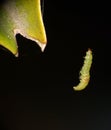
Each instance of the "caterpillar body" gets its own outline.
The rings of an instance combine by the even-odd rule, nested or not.
[[[83,66],[80,72],[80,78],[79,76],[80,82],[77,86],[75,86],[72,88],[77,91],[85,89],[89,82],[90,78],[90,72],[92,61],[93,58],[91,49],[88,49],[87,53],[86,51],[86,56],[85,57]]]

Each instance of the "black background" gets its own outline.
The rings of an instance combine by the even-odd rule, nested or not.
[[[48,43],[43,54],[40,49],[36,43],[32,41],[26,39],[20,35],[16,36],[19,49],[19,56],[20,57],[16,58],[6,50],[2,48],[0,50],[0,124],[0,130],[107,130],[111,129],[110,123],[111,119],[111,111],[110,86],[111,86],[109,82],[110,78],[110,48],[109,46],[111,42],[111,28],[110,13],[107,6],[101,4],[96,2],[84,2],[66,1],[52,0],[54,1],[45,0],[44,17],[44,22],[46,30]],[[83,62],[83,58],[88,48],[91,48],[93,52],[93,62],[91,70],[91,79],[89,84],[85,90],[78,92],[73,91],[73,86],[78,84],[79,80],[79,71],[81,67]]]

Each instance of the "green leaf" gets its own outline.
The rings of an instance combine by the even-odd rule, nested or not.
[[[18,55],[18,48],[16,39],[15,35],[19,33],[20,34],[29,39],[34,41],[40,46],[42,51],[43,51],[46,45],[47,40],[46,38],[46,34],[43,22],[41,11],[41,5],[40,0],[6,0],[1,4],[0,5],[0,45],[4,47],[10,51],[16,56]]]

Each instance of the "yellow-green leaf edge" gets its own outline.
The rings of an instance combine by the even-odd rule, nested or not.
[[[41,5],[40,0],[5,0],[5,2],[0,5],[0,45],[4,47],[17,56],[18,54],[18,47],[15,35],[19,33],[25,37],[34,41],[41,47],[41,50],[44,50],[45,47],[47,42],[46,34],[41,11]]]

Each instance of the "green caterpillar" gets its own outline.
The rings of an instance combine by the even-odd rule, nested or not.
[[[90,78],[90,70],[92,62],[93,56],[92,57],[92,52],[89,48],[87,52],[86,51],[86,56],[85,57],[83,66],[80,72],[80,76],[79,80],[80,78],[80,83],[76,86],[73,87],[73,89],[77,91],[85,89],[89,82]]]

